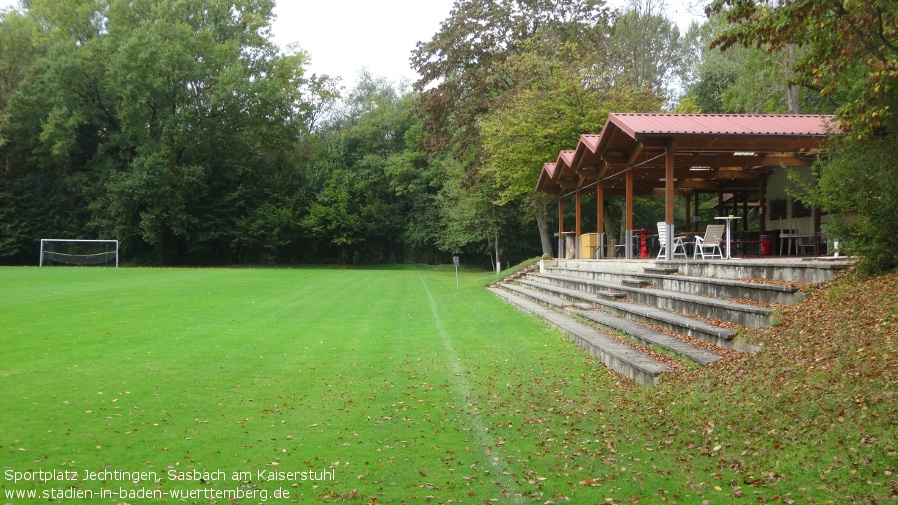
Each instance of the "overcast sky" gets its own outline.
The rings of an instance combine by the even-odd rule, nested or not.
[[[277,0],[275,11],[277,18],[274,23],[274,41],[282,47],[294,42],[311,55],[310,72],[342,77],[344,86],[352,87],[360,69],[367,68],[375,77],[385,77],[394,82],[404,79],[414,81],[417,76],[409,67],[409,57],[417,42],[430,40],[449,13],[455,0]],[[685,29],[691,19],[700,19],[702,0],[667,0],[669,14]],[[628,0],[609,0],[609,5],[616,8],[626,4]],[[18,4],[17,0],[0,0],[0,8]]]

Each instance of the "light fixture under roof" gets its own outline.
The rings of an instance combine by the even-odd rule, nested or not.
[[[734,152],[733,155],[736,156],[754,156],[757,154],[754,152],[749,152],[745,151],[747,152]]]

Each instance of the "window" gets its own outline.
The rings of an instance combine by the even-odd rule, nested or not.
[[[785,219],[787,216],[787,200],[784,198],[778,198],[780,199],[775,199],[770,202],[770,212],[769,219]]]

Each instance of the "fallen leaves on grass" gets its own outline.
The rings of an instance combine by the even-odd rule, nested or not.
[[[779,496],[793,496],[797,502],[821,489],[831,495],[876,503],[898,498],[898,466],[894,462],[895,446],[883,440],[895,437],[898,418],[898,271],[878,278],[861,278],[849,273],[823,285],[808,290],[808,296],[802,304],[783,308],[778,326],[746,330],[751,341],[764,347],[759,354],[736,353],[707,367],[671,375],[647,400],[650,408],[640,402],[643,410],[652,412],[642,416],[655,433],[648,436],[660,444],[669,438],[683,463],[695,461],[694,449],[701,449],[701,456],[716,459],[719,469],[739,476],[730,483],[735,498],[749,493],[748,488],[766,487],[785,492]],[[782,458],[798,461],[785,470],[780,465]]]

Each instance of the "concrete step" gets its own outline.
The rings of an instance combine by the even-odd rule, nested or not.
[[[593,293],[600,290],[614,290],[623,294],[633,302],[687,314],[693,314],[703,317],[718,319],[749,327],[762,327],[771,324],[774,309],[767,307],[746,304],[705,296],[653,288],[638,288],[612,284],[601,281],[591,281],[554,275],[532,274],[519,281],[523,284],[530,285],[537,283]]]
[[[538,262],[513,272],[504,278],[501,282],[510,282],[514,280],[525,276],[530,273],[536,272],[540,269],[540,265]]]
[[[783,305],[793,305],[803,300],[804,296],[797,287],[767,283],[712,277],[701,277],[670,274],[671,269],[652,268],[646,267],[642,273],[630,272],[623,274],[615,274],[607,272],[587,272],[556,268],[546,269],[545,274],[561,277],[612,283],[618,282],[633,287],[642,287],[638,283],[650,284],[656,288],[692,294],[696,294],[721,298],[744,299],[753,301]]]
[[[517,283],[502,283],[498,286],[528,300],[562,311],[572,304],[570,300],[544,292],[526,288]]]
[[[525,296],[532,296],[532,292],[548,297],[556,308],[564,308],[574,304],[585,303],[584,308],[598,307],[612,315],[659,326],[665,330],[695,338],[726,349],[734,349],[754,352],[758,349],[735,340],[736,330],[718,327],[680,314],[657,308],[633,303],[603,299],[583,291],[521,280],[521,286],[510,285],[505,287],[518,290]],[[532,289],[523,287],[525,284]]]
[[[637,278],[626,278],[621,280],[621,285],[629,287],[643,288],[652,285],[651,281],[643,279]]]
[[[540,317],[548,323],[563,330],[576,345],[596,357],[609,368],[641,384],[656,385],[661,381],[663,374],[672,371],[669,366],[640,352],[628,345],[610,338],[598,330],[576,320],[570,316],[542,306],[517,294],[498,287],[491,287],[490,290],[499,297],[520,310]],[[512,285],[502,285],[506,289]]]
[[[669,268],[661,267],[644,267],[643,272],[647,274],[664,275],[670,275],[679,272],[679,268],[673,267],[667,267]]]
[[[696,347],[684,341],[644,326],[632,319],[627,318],[628,312],[617,312],[617,316],[606,311],[598,312],[591,310],[596,306],[589,303],[578,302],[572,293],[560,296],[514,284],[501,284],[500,287],[535,303],[550,307],[563,312],[586,319],[609,330],[622,332],[634,339],[649,345],[656,345],[662,348],[687,358],[701,365],[706,365],[721,358],[718,354],[708,350]],[[664,312],[664,319],[673,319],[676,315]],[[651,320],[652,324],[657,322],[656,318]],[[720,338],[716,338],[713,342],[720,342]],[[697,321],[692,322],[696,324],[702,324]],[[634,306],[625,303],[621,305]],[[686,327],[682,323],[679,327]],[[599,299],[600,304],[604,301]]]
[[[632,276],[636,280],[641,280],[650,284],[656,288],[671,291],[721,298],[742,299],[780,305],[795,305],[805,298],[804,294],[799,292],[799,288],[792,285],[784,285],[728,279],[697,277],[678,275],[663,275],[647,273],[639,276]]]
[[[584,300],[620,300],[626,298],[626,294],[619,289],[622,286],[616,286],[612,284],[604,284],[600,285],[592,285],[593,289],[582,290],[582,294],[585,296]],[[538,285],[545,276],[538,274],[530,274],[524,278],[516,279],[520,284],[532,287],[536,282]]]
[[[605,312],[577,309],[568,309],[568,312],[591,321],[606,329],[620,331],[646,344],[655,345],[679,355],[687,358],[700,365],[707,365],[721,358],[719,354],[709,350],[694,346],[673,336],[648,328],[636,322],[609,314]]]
[[[840,257],[842,258],[761,258],[755,259],[747,258],[727,260],[673,260],[669,261],[636,259],[628,260],[621,259],[609,260],[577,260],[557,259],[541,261],[541,272],[546,273],[551,269],[559,268],[573,270],[586,274],[607,275],[621,275],[645,272],[645,268],[676,268],[683,275],[695,277],[739,279],[770,279],[811,283],[820,283],[834,278],[838,273],[854,264],[857,259]]]

